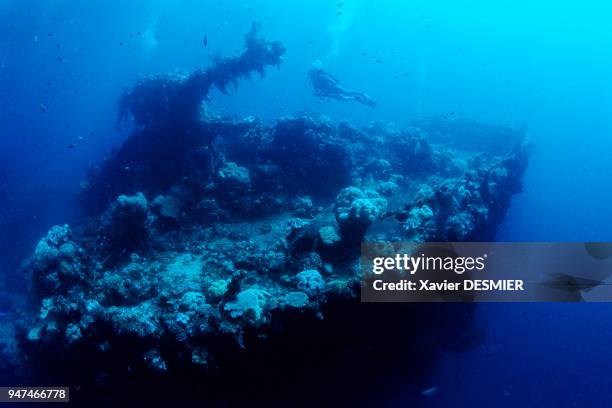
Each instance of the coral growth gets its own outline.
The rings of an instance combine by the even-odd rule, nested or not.
[[[181,125],[183,119],[189,121],[198,114],[201,101],[206,98],[212,87],[216,87],[223,92],[227,92],[228,85],[237,88],[239,79],[249,78],[255,71],[264,76],[264,67],[269,66],[280,66],[285,50],[281,43],[264,41],[258,35],[258,28],[254,23],[250,30],[245,37],[245,50],[241,56],[221,59],[208,69],[196,71],[188,75],[178,76],[164,76],[149,78],[139,82],[129,91],[124,94],[120,101],[120,113],[119,120],[123,120],[130,113],[138,125],[151,125],[156,124],[163,125],[168,120],[172,120],[172,126]]]
[[[120,195],[97,217],[100,227],[73,234],[68,226],[53,228],[37,247],[33,261],[41,308],[21,342],[27,354],[58,352],[97,353],[101,358],[91,363],[100,370],[113,373],[118,356],[130,355],[125,363],[140,376],[185,373],[195,369],[207,374],[214,368],[234,372],[236,355],[249,359],[252,351],[265,349],[265,338],[285,338],[277,331],[295,321],[319,322],[322,335],[341,338],[339,321],[360,326],[358,294],[360,271],[356,267],[359,245],[363,240],[402,239],[414,241],[492,239],[512,195],[518,191],[528,155],[524,143],[504,157],[465,152],[453,158],[466,162],[466,169],[454,177],[442,177],[434,160],[431,170],[417,171],[387,160],[390,151],[383,138],[369,148],[369,163],[387,164],[361,166],[358,157],[364,153],[349,146],[371,142],[374,128],[357,129],[318,118],[284,118],[275,126],[263,126],[257,122],[229,121],[224,125],[235,132],[210,155],[217,169],[209,173],[196,169],[186,177],[177,175],[165,190],[159,186],[129,195]],[[304,150],[326,155],[329,151],[342,152],[343,161],[288,161],[279,151],[296,152],[293,139],[274,136],[292,130]],[[263,136],[257,154],[241,160],[234,142],[254,132]],[[428,157],[449,149],[429,144],[423,135],[413,140]],[[320,145],[325,137],[339,149],[327,150]],[[304,129],[318,129],[316,135],[300,139]],[[176,160],[190,161],[195,148]],[[214,137],[202,134],[202,147]],[[202,121],[201,130],[217,126]],[[282,170],[262,172],[264,165]],[[223,142],[225,135],[217,134],[216,141]],[[404,334],[414,337],[414,327]]]
[[[144,78],[124,94],[119,103],[119,123],[131,117],[138,129],[102,166],[92,169],[89,182],[83,184],[82,201],[84,208],[93,213],[99,212],[119,194],[134,194],[143,190],[150,190],[153,195],[159,194],[182,176],[187,177],[196,171],[212,176],[214,171],[209,152],[201,145],[210,145],[218,131],[223,134],[230,133],[222,129],[214,129],[214,124],[205,125],[198,120],[201,104],[213,87],[225,91],[229,85],[236,87],[240,79],[249,77],[256,72],[263,75],[267,66],[280,66],[285,50],[281,43],[265,41],[259,37],[257,28],[255,24],[245,37],[245,49],[241,56],[221,59],[206,70],[198,70],[188,75],[161,76]]]
[[[225,400],[238,396],[221,394],[239,380],[252,386],[252,392],[262,392],[268,374],[308,366],[292,388],[277,376],[274,381],[287,385],[287,392],[308,383],[312,371],[320,384],[337,377],[330,362],[358,374],[361,361],[391,361],[389,347],[380,339],[391,339],[422,354],[414,338],[434,322],[446,328],[447,316],[430,309],[422,321],[412,305],[397,306],[389,316],[359,302],[358,248],[362,240],[491,240],[513,194],[517,193],[528,156],[524,143],[509,153],[457,151],[431,143],[422,129],[375,124],[359,128],[313,116],[285,117],[268,126],[250,118],[242,120],[202,117],[198,106],[213,85],[222,90],[249,74],[280,63],[284,49],[279,43],[262,41],[253,30],[246,36],[246,51],[239,57],[222,60],[211,68],[182,78],[155,78],[137,84],[121,102],[139,126],[118,151],[89,177],[80,200],[93,217],[93,228],[53,227],[38,245],[32,260],[38,310],[23,326],[19,344],[24,353],[42,363],[38,376],[87,385],[93,394],[124,383],[149,385],[158,375],[191,380],[206,388],[205,398]],[[460,339],[468,329],[470,309],[454,312],[447,337]],[[365,376],[345,374],[348,385]],[[410,324],[395,324],[402,310]]]
[[[349,187],[342,190],[336,199],[336,206],[335,213],[337,222],[342,235],[345,240],[361,241],[368,228],[373,222],[382,217],[387,207],[387,201],[379,196],[375,191],[363,191],[355,187]]]

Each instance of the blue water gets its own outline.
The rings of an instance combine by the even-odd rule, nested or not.
[[[0,274],[12,277],[37,240],[50,225],[78,220],[79,210],[74,195],[88,168],[103,159],[127,134],[130,129],[115,129],[116,101],[125,88],[143,75],[208,66],[216,56],[234,54],[242,48],[242,37],[252,21],[261,21],[264,37],[281,40],[289,51],[280,70],[270,70],[264,79],[244,83],[231,97],[213,92],[211,106],[214,110],[269,119],[310,110],[357,124],[377,120],[407,123],[413,120],[441,116],[526,128],[535,146],[524,181],[524,192],[516,196],[497,238],[503,241],[609,241],[612,228],[612,35],[609,27],[612,7],[603,1],[476,1],[468,2],[445,1],[303,0],[297,1],[258,0],[244,1],[148,0],[91,2],[62,0],[32,1],[0,0]],[[489,407],[492,400],[510,406],[547,403],[559,406],[610,405],[612,305],[511,304],[478,306],[478,320],[489,332],[485,345],[471,352],[443,356],[426,386],[438,388],[424,401],[439,406],[475,405]],[[314,98],[305,74],[316,60],[351,88],[363,90],[378,101],[377,109]]]

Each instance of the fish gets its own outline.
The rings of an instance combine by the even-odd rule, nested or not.
[[[206,48],[208,44],[208,40],[207,36],[204,36],[203,40],[202,41],[203,46]]]
[[[74,149],[76,146],[76,145],[72,143],[67,146],[69,150],[70,149]]]
[[[40,110],[44,113],[47,113],[47,109],[45,105],[44,104],[40,104],[39,106]]]
[[[431,397],[433,396],[438,392],[439,388],[438,386],[433,386],[423,390],[421,393],[422,396],[427,397]]]

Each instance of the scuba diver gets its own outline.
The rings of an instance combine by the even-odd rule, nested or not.
[[[314,67],[309,72],[310,81],[314,89],[314,95],[323,98],[332,98],[345,101],[353,100],[372,107],[376,107],[376,102],[366,94],[362,92],[352,91],[344,88],[338,85],[339,81],[334,77],[319,67]]]

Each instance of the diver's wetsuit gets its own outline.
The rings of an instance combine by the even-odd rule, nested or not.
[[[313,69],[308,73],[314,90],[314,95],[321,97],[327,97],[342,100],[354,100],[372,107],[376,107],[376,102],[364,93],[348,90],[338,85],[338,80],[334,77],[321,69]]]

